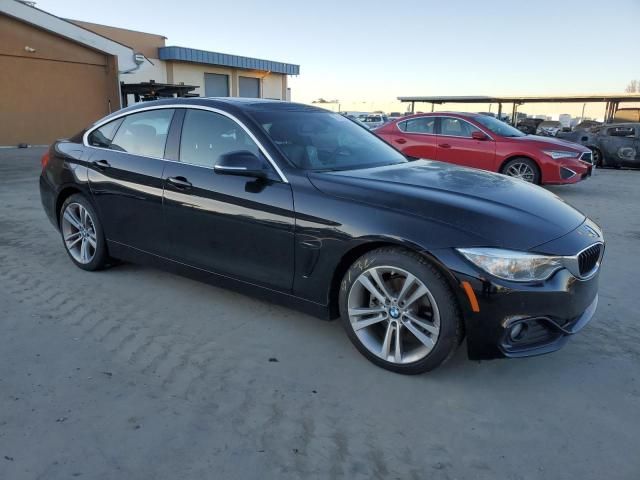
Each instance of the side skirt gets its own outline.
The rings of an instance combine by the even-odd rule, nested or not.
[[[328,305],[323,305],[295,296],[290,293],[275,290],[262,286],[180,263],[167,258],[156,255],[113,241],[107,241],[110,256],[115,258],[133,263],[151,266],[215,286],[224,288],[255,298],[290,308],[324,320],[331,320]]]

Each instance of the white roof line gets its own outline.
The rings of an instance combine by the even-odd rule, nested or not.
[[[118,67],[121,72],[137,68],[134,58],[134,52],[131,48],[106,38],[42,10],[25,4],[16,0],[0,0],[0,12],[53,33],[89,47],[118,57]]]

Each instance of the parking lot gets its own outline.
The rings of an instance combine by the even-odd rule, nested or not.
[[[600,280],[600,305],[593,321],[560,352],[541,357],[507,361],[469,362],[463,347],[449,364],[428,375],[405,377],[376,368],[353,348],[338,322],[324,322],[287,309],[150,268],[126,264],[95,274],[77,269],[67,257],[59,237],[42,212],[37,185],[42,149],[0,149],[0,326],[0,480],[78,478],[105,479],[315,478],[380,479],[639,479],[640,472],[640,318],[635,300],[640,242],[640,171],[600,170],[584,183],[550,189],[603,226],[608,247]]]

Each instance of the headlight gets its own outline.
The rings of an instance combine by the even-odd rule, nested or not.
[[[503,279],[517,282],[540,281],[547,279],[556,271],[564,267],[561,257],[548,256],[516,251],[492,248],[471,248],[467,249],[456,249],[472,263],[493,276]]]
[[[569,158],[575,158],[578,156],[578,152],[554,150],[544,150],[543,152],[554,159]]]

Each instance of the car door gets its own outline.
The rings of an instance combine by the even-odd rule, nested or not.
[[[495,161],[495,142],[492,138],[485,134],[486,138],[484,140],[474,139],[472,136],[474,131],[481,131],[478,127],[460,118],[443,116],[439,118],[439,129],[437,138],[436,159],[440,161],[476,168],[488,170],[493,170]]]
[[[436,158],[436,148],[437,144],[436,129],[436,116],[426,116],[408,119],[397,123],[395,129],[396,130],[392,135],[391,142],[395,147],[400,149],[405,155],[416,158],[432,160]]]
[[[170,247],[170,258],[190,266],[282,290],[291,290],[294,267],[294,213],[291,187],[272,168],[267,179],[262,179],[217,173],[213,168],[221,155],[235,151],[247,150],[266,160],[265,155],[246,128],[224,114],[206,110],[186,109],[179,144],[179,162],[170,162],[164,170],[164,213]]]
[[[174,113],[174,109],[153,109],[131,114],[108,123],[90,132],[87,138],[89,157],[89,185],[102,223],[106,238],[110,241],[133,247],[152,253],[162,255],[167,253],[162,204],[164,155],[167,136]]]
[[[636,135],[637,129],[631,126],[625,125],[620,125],[607,128],[602,136],[600,136],[599,141],[605,161],[605,165],[612,166],[629,166],[633,165],[638,157],[638,141]]]

